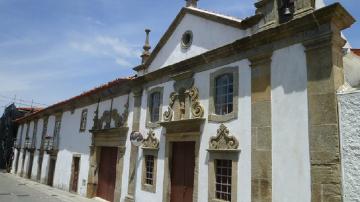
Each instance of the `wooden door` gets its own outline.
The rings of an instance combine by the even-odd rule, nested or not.
[[[31,179],[32,170],[34,157],[34,153],[32,152],[30,152],[30,156],[27,172],[27,178],[30,179]]]
[[[55,158],[50,158],[49,167],[48,174],[48,178],[47,183],[49,186],[53,186],[53,182],[54,174],[55,170],[56,160]]]
[[[77,192],[78,187],[79,171],[79,167],[80,157],[74,157],[73,160],[72,180],[71,185],[71,191],[76,192]]]
[[[116,178],[116,171],[117,153],[118,149],[115,147],[103,147],[101,148],[100,157],[100,161],[98,178],[97,195],[98,196],[104,199],[109,201],[113,201],[114,199],[114,194]]]
[[[37,175],[37,180],[40,181],[41,179],[42,164],[43,160],[43,152],[40,152],[38,160],[38,164]]]
[[[193,196],[194,173],[195,163],[195,142],[175,142],[172,146],[172,161],[171,184],[171,202],[192,202]]]

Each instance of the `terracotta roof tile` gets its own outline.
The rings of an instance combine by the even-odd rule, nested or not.
[[[352,52],[359,56],[360,56],[360,49],[351,49]]]
[[[21,118],[15,120],[16,122],[24,120],[42,112],[47,110],[51,108],[60,107],[71,102],[81,98],[86,97],[110,88],[124,83],[127,81],[133,80],[133,79],[137,77],[133,76],[131,77],[123,78],[119,78],[115,80],[109,82],[105,84],[98,87],[96,87],[79,95],[75,96],[63,101],[57,103],[50,106],[46,108],[40,109]]]
[[[17,109],[23,111],[36,112],[41,110],[44,108],[40,108],[28,107],[17,107]]]

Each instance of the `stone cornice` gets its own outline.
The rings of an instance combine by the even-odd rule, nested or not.
[[[114,128],[105,129],[95,130],[90,130],[88,131],[94,134],[111,134],[126,135],[128,131],[129,128],[124,126],[120,127]]]
[[[336,25],[336,30],[342,30],[351,26],[356,20],[344,9],[342,5],[338,3],[333,4],[315,11],[314,12],[299,18],[293,20],[273,28],[268,29],[247,37],[242,38],[232,43],[204,53],[200,55],[191,58],[165,67],[137,78],[134,80],[140,79],[143,81],[152,81],[169,75],[173,75],[185,71],[192,70],[196,67],[222,59],[237,55],[241,53],[247,53],[250,57],[255,55],[256,49],[262,46],[269,46],[267,52],[271,51],[275,48],[271,44],[278,41],[284,40],[288,38],[297,37],[299,41],[294,42],[303,42],[304,40],[313,38],[312,30],[320,30],[321,26],[326,24],[330,26],[328,32],[331,33],[331,29],[334,29],[333,25]]]
[[[201,128],[201,125],[205,122],[205,118],[198,118],[194,119],[189,119],[174,121],[170,121],[160,122],[160,125],[167,129],[166,130],[167,134],[172,133],[185,132],[200,132]]]

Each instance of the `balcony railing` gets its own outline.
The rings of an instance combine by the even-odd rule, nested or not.
[[[24,144],[24,148],[30,150],[35,149],[35,143],[32,139],[28,138],[29,139],[26,139]]]
[[[44,138],[43,147],[44,150],[48,151],[52,151],[56,149],[54,142],[54,138],[49,136],[48,136]]]

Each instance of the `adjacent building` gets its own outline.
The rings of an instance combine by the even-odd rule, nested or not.
[[[178,14],[152,52],[149,42],[150,30],[146,30],[146,37],[141,64],[135,68],[136,76],[115,80],[105,85],[17,120],[20,126],[16,141],[15,158],[12,172],[58,188],[78,193],[91,198],[98,197],[111,201],[161,201],[165,202],[210,201],[274,201],[278,202],[331,201],[347,200],[344,193],[348,193],[347,178],[344,174],[343,149],[340,144],[342,127],[340,123],[337,93],[339,89],[345,88],[348,77],[344,77],[344,68],[357,68],[344,66],[344,46],[346,42],[341,35],[341,31],[351,26],[355,20],[339,3],[320,8],[321,1],[305,0],[292,1],[260,0],[255,3],[257,13],[245,19],[240,19],[197,8],[197,0],[187,0],[186,5]]]
[[[4,112],[0,119],[0,169],[6,169],[9,173],[12,166],[14,146],[14,139],[15,141],[17,135],[18,125],[14,122],[15,120],[24,116],[27,114],[35,112],[40,109],[31,107],[27,108],[22,107],[18,107],[13,103],[11,104],[5,108]]]

